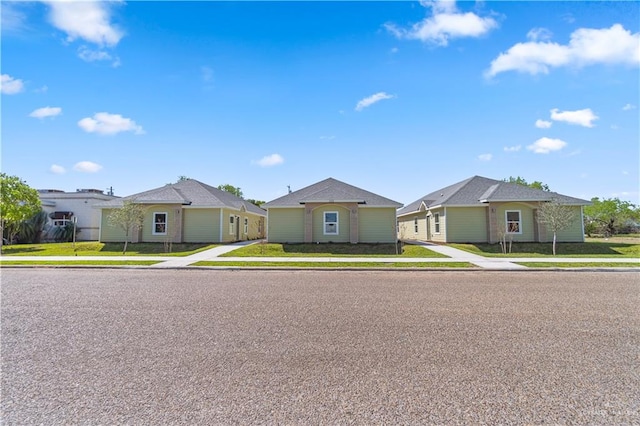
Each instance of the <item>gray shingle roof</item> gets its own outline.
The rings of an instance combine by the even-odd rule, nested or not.
[[[590,201],[559,194],[555,192],[545,191],[513,183],[505,182],[479,176],[475,176],[433,192],[409,204],[398,211],[398,216],[418,211],[423,202],[428,209],[439,206],[482,206],[489,202],[510,202],[517,201],[521,202],[550,201],[554,199],[561,203],[571,205],[590,205]]]
[[[243,206],[247,211],[262,215],[266,215],[266,211],[253,204],[230,193],[208,185],[193,179],[188,179],[174,184],[169,184],[161,187],[102,203],[96,204],[95,207],[102,208],[113,208],[122,207],[124,200],[134,200],[138,203],[145,204],[180,204],[195,207],[230,208],[240,210]]]
[[[320,202],[326,203],[333,202],[357,202],[368,206],[385,207],[393,207],[397,208],[402,206],[402,204],[381,196],[332,178],[329,178],[322,181],[293,192],[264,204],[263,208],[278,207],[300,207],[303,203]]]

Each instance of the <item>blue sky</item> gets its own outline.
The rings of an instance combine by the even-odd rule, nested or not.
[[[406,2],[10,2],[2,1],[1,101],[2,172],[22,177],[31,187],[68,190],[113,187],[116,195],[125,196],[174,182],[181,174],[214,185],[228,183],[240,187],[247,198],[270,200],[330,176],[406,204],[430,192],[475,175],[499,179],[515,176],[545,182],[554,191],[584,199],[617,197],[639,204],[640,6],[638,2]]]

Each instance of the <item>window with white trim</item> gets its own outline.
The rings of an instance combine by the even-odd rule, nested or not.
[[[167,220],[168,214],[165,212],[153,212],[153,226],[152,235],[167,235]]]
[[[418,218],[416,218],[418,217],[414,218],[414,233],[418,234]]]
[[[521,217],[521,211],[517,210],[506,210],[505,213],[506,232],[509,234],[522,234]]]
[[[440,215],[439,213],[435,213],[433,214],[434,220],[434,233],[439,234],[440,232]]]
[[[245,217],[244,220],[244,234],[248,234],[249,222],[249,221],[248,217]]]
[[[229,218],[229,233],[230,235],[234,235],[235,233],[235,220],[234,215],[230,215]]]
[[[338,235],[339,231],[338,226],[338,212],[324,212],[324,221],[323,225],[324,235]]]
[[[53,226],[66,226],[67,224],[73,222],[69,219],[54,219],[53,222]]]

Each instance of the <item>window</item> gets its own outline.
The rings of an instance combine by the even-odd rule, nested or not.
[[[234,233],[235,235],[234,217],[235,216],[231,215],[229,217],[229,234],[233,235]]]
[[[416,218],[418,217],[414,218],[414,233],[418,234],[418,218]]]
[[[71,223],[71,220],[69,219],[56,219],[54,220],[53,221],[53,226],[64,226],[68,224],[66,223]]]
[[[440,232],[440,214],[438,213],[434,213],[434,233],[439,234]]]
[[[324,212],[324,235],[338,235],[338,212]]]
[[[167,213],[153,213],[153,230],[152,235],[167,235]]]
[[[506,226],[506,232],[510,234],[522,234],[521,221],[521,212],[514,210],[505,210]]]
[[[246,216],[244,219],[244,234],[248,234],[249,222],[248,218]]]

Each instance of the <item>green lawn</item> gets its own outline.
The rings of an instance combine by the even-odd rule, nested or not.
[[[617,257],[640,258],[640,244],[636,243],[627,243],[607,241],[590,241],[583,243],[558,243],[556,246],[556,256],[563,257]],[[487,257],[539,257],[552,256],[552,243],[524,243],[514,242],[512,248],[512,253],[504,255],[502,252],[500,244],[465,244],[451,243],[449,246]]]
[[[80,242],[76,242],[74,251],[73,243],[16,244],[3,246],[2,254],[8,256],[122,256],[123,243]],[[220,244],[202,244],[188,243],[172,244],[172,253],[165,252],[165,247],[163,243],[132,243],[128,244],[126,255],[137,256],[151,255],[172,256],[186,256],[211,248],[218,246]]]
[[[446,258],[447,256],[437,253],[420,246],[410,245],[404,245],[402,254],[396,255],[395,244],[337,244],[333,243],[321,244],[291,244],[269,243],[258,243],[252,245],[243,247],[228,253],[222,255],[221,257],[395,257],[422,258]]]
[[[161,263],[157,261],[144,261],[128,260],[124,261],[110,260],[89,260],[67,261],[30,261],[15,259],[17,260],[6,260],[0,261],[0,265],[7,266],[27,266],[31,265],[36,266],[73,266],[92,265],[99,266],[103,265],[107,266],[120,265],[141,265],[146,266]]]
[[[526,267],[545,268],[578,268],[587,267],[591,268],[595,267],[610,268],[629,268],[631,267],[640,268],[640,263],[631,263],[623,262],[619,263],[615,262],[516,262],[519,264]]]
[[[190,266],[208,266],[231,267],[284,267],[307,268],[467,268],[476,267],[475,265],[464,262],[283,262],[273,261],[263,262],[249,261],[245,262],[241,261],[226,262],[212,261],[199,261]]]

